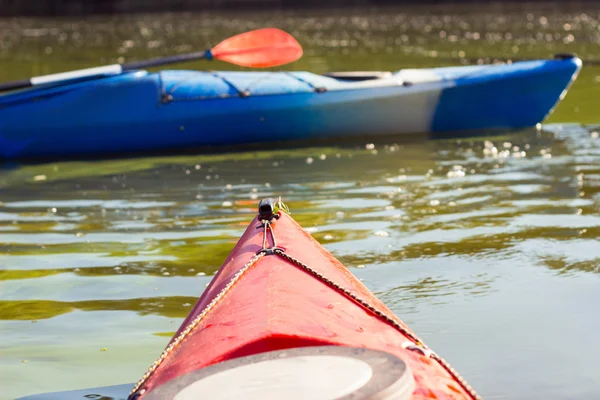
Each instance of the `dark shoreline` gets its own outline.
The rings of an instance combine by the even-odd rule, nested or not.
[[[411,7],[428,6],[461,6],[512,7],[525,8],[530,5],[551,5],[574,11],[581,10],[580,7],[600,4],[600,0],[529,0],[525,2],[516,0],[497,0],[491,1],[471,0],[319,0],[0,0],[0,17],[37,16],[47,17],[60,16],[110,15],[145,13],[221,11],[271,11],[294,10],[319,10],[387,6],[401,6],[406,5]]]

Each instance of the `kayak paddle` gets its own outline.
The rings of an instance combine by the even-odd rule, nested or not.
[[[85,78],[91,78],[119,74],[125,71],[140,69],[201,59],[211,60],[216,59],[240,66],[259,68],[275,67],[292,62],[300,58],[303,52],[300,45],[293,36],[281,30],[274,28],[264,28],[239,34],[224,40],[209,50],[122,64],[118,64],[34,77],[24,80],[9,82],[0,84],[0,91],[6,91],[46,84]]]

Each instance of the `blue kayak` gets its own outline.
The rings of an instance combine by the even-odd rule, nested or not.
[[[36,87],[0,96],[0,159],[85,157],[129,153],[180,151],[206,147],[231,146],[260,143],[271,146],[276,141],[305,141],[363,136],[368,137],[414,133],[427,133],[434,137],[452,137],[457,132],[497,129],[517,129],[534,126],[544,120],[562,98],[580,70],[582,62],[578,57],[565,55],[554,59],[517,62],[510,64],[466,66],[425,69],[405,69],[391,73],[344,73],[319,75],[308,72],[228,72],[169,70],[152,73],[141,70],[115,75]]]

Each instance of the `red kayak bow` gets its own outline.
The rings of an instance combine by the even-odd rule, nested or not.
[[[164,351],[134,388],[129,400],[182,399],[206,398],[215,399],[235,398],[246,399],[270,398],[301,399],[373,398],[382,399],[472,399],[479,398],[472,388],[442,359],[421,342],[418,337],[336,259],[285,213],[272,213],[273,202],[262,200],[258,218],[254,218],[237,244]]]

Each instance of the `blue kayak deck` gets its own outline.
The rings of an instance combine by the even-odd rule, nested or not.
[[[83,80],[66,85],[56,84],[32,88],[19,92],[0,95],[0,106],[9,105],[30,99],[56,95],[68,91],[91,88],[97,85],[122,85],[128,83],[142,83],[150,79],[155,80],[160,90],[160,95],[171,95],[173,100],[196,100],[219,99],[234,97],[309,93],[326,91],[349,90],[358,90],[381,87],[403,86],[436,82],[452,82],[458,85],[480,83],[490,80],[515,78],[543,68],[544,73],[552,73],[553,67],[562,68],[561,63],[549,63],[546,59],[507,64],[446,67],[426,69],[405,69],[394,72],[386,78],[352,81],[334,78],[309,72],[259,72],[255,71],[245,72],[219,71],[168,70],[153,73],[142,71],[135,71],[94,80]]]
[[[399,70],[379,79],[347,80],[305,72],[230,72],[173,70],[156,72],[137,71],[91,80],[83,80],[68,84],[42,86],[0,96],[0,158],[54,157],[162,151],[210,146],[230,146],[286,140],[295,141],[426,132],[436,137],[445,132],[485,129],[517,129],[534,125],[544,119],[561,99],[581,68],[581,60],[572,57],[558,60],[540,60],[506,64]]]

